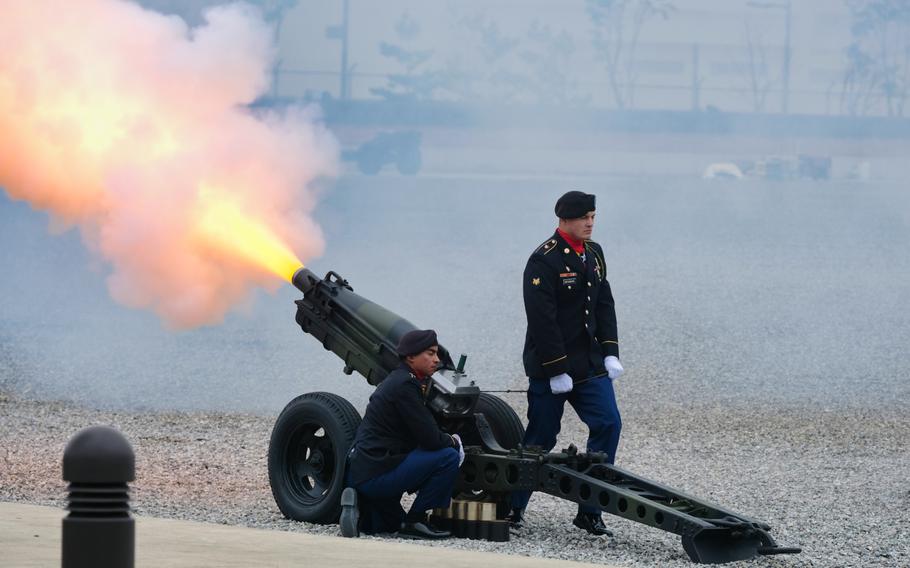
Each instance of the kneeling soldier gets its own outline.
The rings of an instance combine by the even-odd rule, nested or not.
[[[403,335],[397,348],[403,364],[384,379],[371,396],[348,459],[347,486],[342,495],[341,531],[344,537],[359,536],[360,530],[368,534],[397,532],[401,538],[434,539],[450,537],[450,532],[434,528],[427,519],[427,510],[448,507],[464,452],[458,435],[449,435],[441,430],[424,401],[430,377],[439,364],[437,335],[434,330],[414,330]],[[403,493],[417,491],[417,496],[406,515],[400,503]]]

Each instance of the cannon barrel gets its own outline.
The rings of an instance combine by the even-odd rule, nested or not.
[[[319,340],[326,349],[331,351],[345,362],[344,371],[348,375],[356,371],[366,378],[371,385],[378,385],[389,373],[400,365],[400,358],[396,348],[401,337],[417,327],[408,320],[380,305],[358,295],[344,278],[331,270],[321,279],[309,269],[302,267],[293,274],[292,282],[305,296],[296,302],[298,307],[296,319],[302,330]],[[427,395],[427,405],[433,411],[443,428],[450,431],[456,430],[471,416],[480,391],[473,383],[466,385],[457,384],[464,375],[461,363],[456,367],[448,351],[440,344],[439,349],[440,366],[432,377],[431,388]]]
[[[350,374],[356,371],[365,377],[371,385],[376,385],[401,363],[396,348],[399,340],[406,333],[417,328],[411,322],[397,314],[355,293],[349,283],[337,273],[330,271],[324,278],[320,278],[310,270],[302,267],[293,274],[292,282],[304,295],[303,299],[295,301],[298,307],[296,319],[302,330],[318,339],[327,350],[331,351],[345,362],[344,373]],[[439,346],[440,369],[456,370],[447,350]]]
[[[316,281],[318,281],[318,277],[310,270],[304,267],[300,267],[293,274],[291,281],[294,286],[304,294],[315,285]]]

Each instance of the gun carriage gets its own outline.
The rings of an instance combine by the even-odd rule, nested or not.
[[[770,535],[771,526],[609,464],[604,454],[578,452],[573,445],[560,452],[543,452],[540,448],[520,446],[525,432],[520,418],[504,400],[482,390],[466,377],[464,354],[456,365],[448,350],[439,346],[440,366],[427,392],[426,402],[443,431],[461,434],[467,456],[460,472],[452,508],[433,512],[440,523],[451,528],[456,536],[508,541],[509,496],[512,491],[531,489],[577,503],[594,505],[604,512],[680,535],[683,548],[694,563],[721,563],[765,555],[800,552],[798,548],[780,547]],[[269,442],[268,465],[270,483],[278,508],[289,519],[318,523],[338,523],[346,457],[362,417],[349,401],[333,393],[315,392],[304,394],[289,402],[277,419]],[[379,305],[356,294],[346,280],[333,271],[321,279],[308,269],[300,268],[291,281],[304,295],[297,302],[296,323],[344,362],[344,374],[360,373],[373,386],[377,385],[400,363],[395,347],[403,334],[417,328],[410,322]]]

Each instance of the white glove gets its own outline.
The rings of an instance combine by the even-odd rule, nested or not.
[[[571,378],[568,374],[564,373],[550,379],[550,386],[553,394],[562,394],[570,392],[573,387],[573,382]]]
[[[617,356],[606,356],[604,360],[604,365],[609,377],[614,380],[619,378],[624,372],[624,369]]]
[[[464,449],[463,444],[459,435],[453,433],[452,438],[457,441],[458,445],[459,459],[459,468],[462,465],[465,459],[465,453]]]

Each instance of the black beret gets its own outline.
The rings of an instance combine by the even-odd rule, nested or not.
[[[583,217],[588,213],[595,210],[595,196],[592,194],[587,194],[580,191],[569,191],[560,197],[557,201],[555,207],[556,216],[562,219],[573,219]]]
[[[413,330],[406,333],[400,338],[397,348],[398,353],[401,358],[418,354],[438,344],[436,331],[431,330]]]

